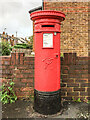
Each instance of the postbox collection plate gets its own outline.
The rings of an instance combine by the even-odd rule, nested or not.
[[[43,48],[53,48],[53,33],[43,33]]]

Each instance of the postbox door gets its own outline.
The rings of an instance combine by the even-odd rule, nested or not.
[[[35,89],[39,90],[40,91],[55,91],[59,89],[60,89],[60,33],[52,32],[44,32],[40,33],[36,33],[35,35],[36,39],[35,44],[35,70],[36,68],[35,73]],[[38,37],[38,41],[37,39]]]

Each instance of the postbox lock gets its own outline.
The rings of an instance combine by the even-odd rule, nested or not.
[[[54,32],[54,36],[55,35],[58,33]]]
[[[58,58],[58,55],[56,55],[56,58]]]
[[[58,58],[59,54],[57,53],[55,53],[55,58]]]

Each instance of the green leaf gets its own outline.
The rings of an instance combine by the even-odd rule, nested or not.
[[[11,91],[13,89],[10,87],[7,88]]]
[[[77,102],[81,102],[80,97],[79,99],[78,97]]]
[[[4,102],[4,104],[5,104],[9,102],[7,98]]]
[[[0,95],[1,99],[0,99],[3,104],[15,102],[17,99],[17,95],[16,97],[14,90],[13,92],[14,82],[10,81],[12,82],[8,82],[8,83],[5,87],[5,84],[2,85],[2,91],[0,91]],[[9,85],[9,86],[8,87],[8,85]]]
[[[60,56],[63,57],[64,57],[63,53],[62,52]]]
[[[72,96],[73,101],[77,101],[73,98]]]
[[[14,82],[10,82],[10,84],[12,87],[15,83]]]
[[[90,104],[90,103],[89,99],[87,103]]]
[[[17,96],[15,96],[15,102],[17,100]]]

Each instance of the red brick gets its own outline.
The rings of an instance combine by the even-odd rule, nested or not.
[[[15,65],[16,63],[16,54],[15,53],[11,53],[11,65]]]
[[[68,74],[63,74],[62,77],[62,79],[67,79],[68,78]]]
[[[69,100],[72,100],[72,95],[71,97],[69,96],[61,96],[61,98],[71,101]]]
[[[29,61],[25,62],[24,60],[24,65],[34,65],[34,62],[29,62],[31,61],[27,62]]]
[[[2,74],[11,74],[11,70],[9,69],[4,69],[3,71],[2,69]]]
[[[19,69],[15,70],[14,69],[13,73],[21,75],[19,74],[21,73]]]
[[[62,82],[69,83],[74,83],[74,79],[63,79]]]
[[[16,57],[16,65],[20,64],[20,54],[19,53],[15,53]]]
[[[74,91],[85,91],[85,88],[73,88]]]
[[[22,78],[33,78],[35,76],[32,74],[19,74],[24,77]]]
[[[79,87],[79,84],[75,83],[69,83],[68,82],[67,87]]]
[[[9,67],[10,69],[14,69],[16,67],[11,65]]]
[[[21,82],[27,83],[26,82],[28,83],[31,82],[29,83],[33,82],[33,79],[21,79]]]
[[[66,96],[66,92],[62,91],[61,94],[61,96]]]
[[[16,78],[24,78],[24,75],[20,74],[16,75]]]
[[[89,96],[88,92],[80,92],[80,95],[83,96]]]
[[[27,92],[21,92],[19,93],[17,92],[18,99],[25,98],[29,98],[31,94],[31,93]],[[32,94],[33,94],[34,93],[32,93]]]
[[[24,62],[24,58],[25,54],[24,53],[20,53],[20,64],[22,64],[23,66]]]
[[[90,88],[87,88],[87,92],[90,92]]]
[[[88,74],[82,74],[82,78],[88,78]]]
[[[7,80],[8,79],[2,78],[2,82],[6,82]]]
[[[20,79],[21,78],[14,78],[13,81],[16,85],[17,84],[21,82]]]
[[[78,96],[80,94],[77,92],[67,92],[67,95],[70,96]]]
[[[0,74],[2,74],[2,70],[0,70]]]
[[[70,92],[74,89],[73,88],[63,87],[62,86],[61,91],[65,91],[68,92],[66,91]]]
[[[81,83],[81,87],[86,87],[90,86],[90,83]]]
[[[21,73],[28,73],[33,74],[35,72],[32,70],[21,70]]]
[[[63,72],[64,74],[68,74],[69,71],[68,70],[64,70]]]
[[[0,65],[0,69],[2,69],[2,65]]]
[[[82,83],[88,82],[88,79],[87,78],[83,79],[85,78],[78,78],[74,81],[77,83],[77,82]]]
[[[27,88],[21,88],[20,90],[24,92],[25,91],[27,91],[28,92],[33,90],[33,88],[29,87],[25,87]]]
[[[4,61],[2,59],[1,64],[4,65]]]
[[[62,64],[62,69],[65,70],[69,70],[69,66],[63,65]]]
[[[4,78],[11,77],[8,75],[2,74],[2,77],[0,74],[0,77]]]
[[[10,61],[11,60],[11,56],[5,56],[7,57],[3,56],[2,57],[2,61]]]
[[[10,65],[11,63],[11,61],[9,60],[5,60],[4,63],[6,65]]]
[[[24,70],[29,70],[30,68],[30,66],[26,65],[21,66],[20,64],[18,67],[17,65],[17,69]]]
[[[85,66],[81,65],[76,65],[75,68],[75,70],[88,70],[88,65],[83,65]]]
[[[69,78],[81,78],[82,76],[82,74],[80,74],[76,73],[78,74],[73,73],[75,74],[69,74],[69,76],[68,74]]]
[[[34,84],[32,80],[31,82],[27,82],[27,87],[34,87]]]
[[[75,70],[75,73],[82,74],[88,74],[88,70]]]
[[[27,61],[31,61],[29,60],[34,61],[34,57],[25,57],[26,62]]]
[[[65,83],[61,83],[61,87],[66,87],[66,84]]]
[[[17,88],[26,87],[26,84],[21,82],[22,81],[14,81],[15,83],[14,87],[15,86]]]

